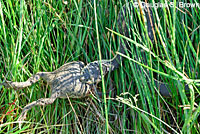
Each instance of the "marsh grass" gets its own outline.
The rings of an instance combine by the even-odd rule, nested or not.
[[[121,64],[120,68],[108,74],[105,78],[103,83],[98,84],[97,89],[98,92],[108,92],[109,96],[104,94],[101,96],[92,96],[81,99],[58,99],[51,105],[45,107],[39,106],[33,108],[28,112],[26,120],[21,129],[19,129],[17,121],[23,107],[27,104],[38,99],[50,96],[50,89],[46,83],[42,80],[30,87],[22,90],[5,89],[4,87],[0,87],[0,133],[99,133],[178,133],[200,133],[199,118],[200,107],[199,90],[199,74],[200,70],[199,66],[200,62],[199,57],[200,35],[200,8],[163,8],[153,9],[154,17],[156,23],[155,32],[155,36],[156,40],[153,44],[145,38],[146,32],[141,19],[133,18],[133,33],[132,38],[125,37],[117,33],[117,16],[119,10],[126,1],[86,1],[81,0],[77,1],[69,1],[65,5],[62,0],[52,1],[38,1],[8,0],[0,2],[0,83],[5,80],[20,81],[25,81],[33,74],[39,71],[52,71],[58,68],[64,64],[73,61],[82,61],[86,63],[100,59],[111,59],[118,49],[119,43],[119,38],[123,38],[129,41],[131,52],[124,55],[125,59]],[[150,73],[149,81],[155,78],[168,84],[172,90],[172,97],[168,98],[160,95],[153,82],[148,85],[145,75],[146,72]],[[185,83],[189,84],[189,93],[183,90]],[[146,52],[147,64],[143,58],[144,52]],[[147,52],[139,46],[146,46]],[[137,61],[135,58],[136,53],[140,57]],[[138,67],[145,71],[137,72]]]

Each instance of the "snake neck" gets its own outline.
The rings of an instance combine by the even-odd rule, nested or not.
[[[131,38],[132,33],[131,30],[131,19],[133,16],[134,10],[135,12],[135,7],[134,7],[132,2],[128,2],[130,3],[125,4],[122,8],[118,14],[117,23],[118,30],[120,34],[125,36],[129,38]],[[154,25],[152,26],[153,22],[154,23],[152,10],[149,8],[150,9],[145,8],[143,11],[144,18],[145,22],[144,21],[146,28],[147,26],[148,35],[151,41],[154,42],[154,40],[152,28],[153,28],[154,30]],[[127,40],[121,38],[120,40],[118,52],[123,53],[121,54],[126,54],[126,50],[130,50],[129,44]],[[112,69],[115,69],[119,67],[120,60],[123,60],[123,57],[121,55],[117,54],[112,60],[111,58],[111,64],[115,67]]]
[[[120,63],[121,60],[122,62],[123,58],[121,55],[117,54],[111,59],[110,63],[111,63],[113,67],[112,70],[117,69],[119,67]],[[128,47],[125,47],[129,45],[127,44],[128,42],[124,40],[124,41],[125,42],[120,41],[120,45],[118,51],[119,52],[123,54],[127,54],[126,53],[125,49]],[[124,43],[125,45],[122,44]]]
[[[129,2],[128,4],[124,5],[123,7],[118,14],[118,18],[117,19],[118,25],[117,25],[119,33],[126,36],[127,37],[129,37],[130,30],[129,26],[130,26],[128,21],[130,17],[130,15],[133,10],[133,6],[130,6]],[[116,53],[115,57],[112,58],[111,61],[112,66],[114,66],[113,69],[113,70],[119,67],[120,61],[124,59],[123,58],[121,55],[117,54]],[[128,47],[128,41],[124,39],[120,39],[119,44],[120,44],[119,47],[118,52],[123,53],[121,54],[126,54],[125,49],[129,48]]]

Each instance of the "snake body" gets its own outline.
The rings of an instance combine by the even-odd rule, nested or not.
[[[124,59],[118,53],[115,57],[109,60],[101,60],[94,61],[88,64],[82,69],[81,74],[81,81],[86,83],[91,84],[99,83],[101,81],[100,62],[102,67],[103,73],[103,75],[105,75],[109,72],[119,67],[120,59]],[[117,24],[118,28],[120,34],[127,36],[125,37],[130,37],[131,30],[130,26],[131,22],[130,21],[133,16],[134,8],[135,8],[131,2],[124,5],[118,14]],[[149,14],[148,12],[145,8],[144,10],[144,16],[146,21],[145,22],[147,26],[148,34],[149,37],[152,42],[154,42],[152,27],[150,21],[150,16],[153,24],[153,17],[152,12],[149,8]],[[126,54],[125,49],[129,48],[127,40],[122,40],[124,39],[120,40],[120,43],[118,51],[123,54]]]
[[[119,67],[120,59],[124,58],[118,54],[115,57],[110,60],[98,60],[90,63],[85,66],[81,71],[81,82],[86,83],[90,85],[99,83],[102,79],[102,75],[104,76],[109,72]],[[130,26],[132,22],[131,23],[131,18],[135,17],[134,16],[134,12],[136,8],[134,7],[132,2],[131,2],[124,5],[118,14],[118,17],[117,22],[119,33],[126,36],[131,38],[131,30]],[[148,36],[152,43],[154,42],[154,36],[153,34],[154,24],[153,14],[151,9],[145,6],[146,3],[142,2],[143,11],[142,12],[144,16],[145,23],[148,34]],[[161,95],[168,97],[172,96],[171,95],[171,89],[170,89],[168,84],[167,83],[163,83],[154,79],[154,81],[156,88],[160,90]],[[127,40],[121,39],[123,40],[120,40],[119,50],[118,51],[123,54],[125,54],[125,49],[129,48]],[[150,85],[149,75],[148,70],[146,74],[145,72],[145,76],[148,83]],[[137,64],[135,65],[137,68],[137,73],[141,73],[142,70],[141,70]],[[189,90],[188,85],[184,85],[185,90]],[[100,67],[102,67],[103,74],[101,75]],[[136,53],[136,59],[138,60],[139,58]],[[146,57],[141,60],[147,61]]]

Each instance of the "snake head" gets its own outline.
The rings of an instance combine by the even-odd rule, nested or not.
[[[88,84],[92,84],[97,83],[101,81],[101,75],[98,62],[94,61],[96,62],[92,62],[90,63],[81,70],[81,76],[80,81]]]
[[[81,76],[80,81],[88,84],[94,84],[95,83],[94,78],[91,74],[88,69],[83,69],[81,72]]]

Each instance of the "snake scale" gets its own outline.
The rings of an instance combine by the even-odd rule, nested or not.
[[[100,61],[95,61],[90,63],[85,66],[83,62],[79,61],[75,61],[73,62],[67,63],[62,66],[56,70],[52,72],[39,72],[32,76],[25,82],[18,82],[6,81],[0,84],[8,88],[21,89],[30,86],[40,80],[41,78],[46,81],[50,85],[52,92],[50,98],[42,98],[32,102],[24,107],[20,116],[18,119],[20,121],[25,119],[28,110],[37,105],[44,105],[51,104],[58,98],[65,98],[70,97],[75,98],[79,98],[87,96],[90,93],[92,85],[101,81],[100,65]],[[125,4],[119,12],[117,21],[118,23],[118,27],[119,33],[129,37],[130,27],[129,29],[130,18],[133,18],[132,14],[134,11],[134,6],[129,3]],[[106,75],[109,71],[113,71],[115,69],[119,67],[119,62],[124,58],[117,54],[113,59],[109,60],[101,60],[102,67],[103,71],[103,75]],[[148,34],[149,38],[153,43],[153,34],[150,19],[153,21],[152,11],[148,12],[144,11],[146,18]],[[155,82],[160,91],[163,96],[169,96],[168,85],[166,84],[161,84],[156,81]],[[125,54],[125,49],[128,48],[128,42],[125,40],[121,40],[120,43],[119,49],[118,51]]]

